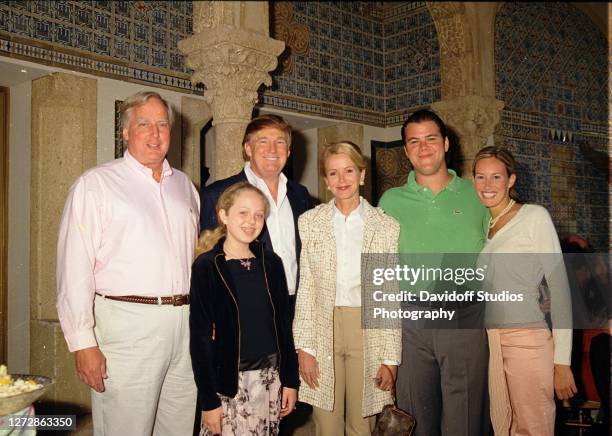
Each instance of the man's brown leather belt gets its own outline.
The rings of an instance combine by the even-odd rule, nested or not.
[[[158,297],[152,297],[131,295],[121,296],[108,296],[97,293],[95,294],[108,299],[119,301],[144,304],[180,306],[190,304],[190,295],[186,294]]]

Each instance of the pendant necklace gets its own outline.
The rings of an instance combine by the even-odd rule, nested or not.
[[[224,247],[224,250],[226,254],[234,258],[239,261],[242,267],[247,269],[249,272],[251,268],[251,258],[241,258],[232,254]]]
[[[509,212],[514,205],[516,203],[514,199],[510,199],[509,203],[507,205],[501,212],[501,213],[494,218],[491,218],[489,222],[489,229],[493,228],[501,218],[502,217]]]

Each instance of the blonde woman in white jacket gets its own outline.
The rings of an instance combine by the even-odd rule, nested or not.
[[[358,194],[365,177],[365,162],[358,146],[347,141],[329,145],[323,149],[319,160],[320,172],[334,196],[333,200],[303,214],[298,223],[302,246],[300,261],[300,284],[293,327],[302,381],[299,392],[299,400],[313,405],[313,414],[317,435],[340,435],[369,436],[373,427],[375,415],[392,402],[390,393],[401,357],[401,329],[362,329],[361,316],[361,253],[396,253],[400,225],[380,209],[372,206]]]

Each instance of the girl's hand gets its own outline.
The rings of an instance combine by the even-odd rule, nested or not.
[[[563,400],[571,398],[577,391],[574,379],[570,366],[566,365],[554,364],[554,387],[556,395],[559,400]]]
[[[201,420],[202,424],[201,425],[206,427],[213,435],[221,435],[221,424],[223,413],[222,405],[217,408],[209,411],[202,411],[202,415]]]
[[[379,369],[376,375],[375,381],[378,388],[384,391],[388,391],[391,390],[395,382],[396,377],[398,368],[397,365],[388,365],[382,364]]]
[[[295,409],[295,405],[297,400],[297,390],[292,388],[284,387],[282,389],[282,395],[280,417],[282,418],[288,415]]]
[[[315,357],[308,353],[299,349],[298,351],[299,373],[303,380],[307,383],[310,388],[315,389],[319,387],[318,380],[320,375],[318,362]]]

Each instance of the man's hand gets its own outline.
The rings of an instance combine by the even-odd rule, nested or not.
[[[379,369],[376,375],[375,381],[378,388],[384,391],[389,391],[393,386],[395,382],[398,367],[395,365],[388,365],[382,364]]]
[[[556,395],[559,400],[563,400],[571,398],[577,391],[572,372],[570,366],[566,365],[556,364],[554,366],[554,387]]]
[[[105,388],[103,380],[106,378],[106,360],[98,346],[92,347],[75,351],[75,362],[78,376],[83,382],[98,392],[104,392]]]
[[[292,388],[284,387],[282,389],[282,395],[280,417],[282,418],[291,413],[295,409],[295,405],[297,400],[297,390]]]
[[[209,430],[211,434],[215,435],[219,435],[221,434],[223,410],[222,405],[217,408],[212,410],[206,411],[202,411],[201,421],[203,426]]]
[[[303,380],[307,383],[310,388],[315,389],[319,387],[318,380],[320,375],[319,370],[319,366],[317,361],[315,357],[308,353],[302,350],[298,350],[299,373]]]

